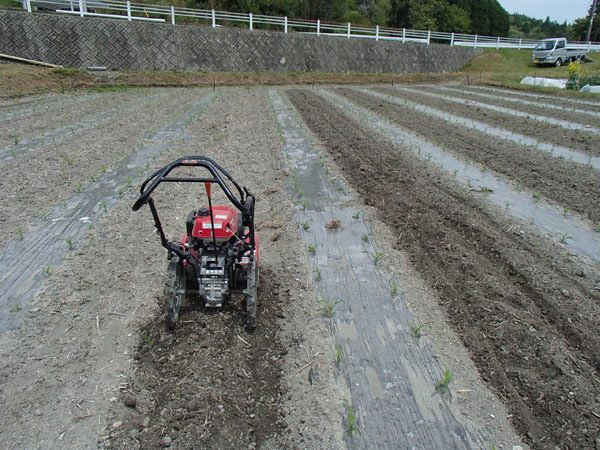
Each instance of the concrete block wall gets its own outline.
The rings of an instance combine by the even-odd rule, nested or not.
[[[28,13],[24,11],[0,9],[0,53],[72,67],[104,66],[116,70],[173,70],[219,72],[265,72],[390,73],[441,73],[458,69],[481,50],[476,49],[435,44],[406,43],[303,34],[230,28],[183,24],[164,24],[137,22],[115,19],[85,18],[54,13]]]

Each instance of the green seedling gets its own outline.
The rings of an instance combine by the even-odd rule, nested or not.
[[[493,193],[494,192],[493,189],[490,188],[485,186],[480,186],[480,188],[481,192],[487,195],[489,195]]]
[[[300,222],[301,228],[302,226],[303,231],[307,231],[308,230],[310,226],[309,224],[310,220],[305,220],[307,221]]]
[[[105,212],[107,211],[107,207],[106,200],[102,200],[102,206]]]
[[[50,274],[50,265],[46,265],[48,266],[43,267],[43,269],[46,275],[49,276]]]
[[[487,166],[486,162],[483,162],[482,165],[482,171],[485,172],[487,171]]]
[[[96,176],[95,174],[91,174],[90,176],[90,180],[93,182],[96,182]]]
[[[82,191],[83,187],[83,185],[82,184],[78,184],[76,188],[76,192],[79,193]]]
[[[369,241],[369,234],[365,233],[362,236],[362,238],[363,242],[368,243]]]
[[[321,273],[319,268],[317,267],[316,266],[313,270],[313,271],[315,274],[315,280],[317,281],[321,281]]]
[[[522,189],[521,188],[522,183],[521,180],[516,180],[515,184],[515,188],[518,190]]]
[[[102,165],[102,168],[101,169],[103,173],[106,173],[107,169],[107,166],[106,165]]]
[[[302,200],[300,199],[302,199],[304,194],[302,190],[298,190],[297,193],[298,199]]]
[[[364,251],[364,253],[368,254],[372,259],[375,266],[380,262],[383,256],[383,253],[378,252],[374,252]]]
[[[430,161],[432,157],[431,153],[428,153],[427,156],[428,161]]]
[[[143,332],[140,332],[138,333],[141,339],[152,349],[154,349],[157,345],[156,341],[150,336]]]
[[[21,241],[23,240],[23,232],[22,227],[19,226],[17,230],[18,235],[18,239]]]
[[[417,325],[411,324],[411,329],[414,337],[416,338],[420,338],[422,335],[422,331],[424,327],[428,325],[429,324],[423,323],[425,324]]]
[[[457,175],[458,170],[456,169],[454,169],[453,172],[453,176],[456,177]]]
[[[127,184],[130,188],[132,183],[131,177],[127,177]]]
[[[470,160],[469,156],[465,156],[465,163],[466,165],[470,165]]]
[[[10,312],[15,313],[15,312],[19,312],[22,308],[20,307],[19,303],[16,303],[10,307]]]
[[[343,357],[342,353],[341,346],[338,344],[336,348],[336,365],[339,367],[342,362],[343,364]]]
[[[117,192],[118,196],[122,196],[124,192],[124,191],[123,189],[119,189]]]
[[[150,167],[150,163],[148,160],[146,163],[146,169],[147,171]]]
[[[507,210],[508,209],[509,209],[512,204],[510,201],[506,201],[505,205]]]
[[[357,426],[356,421],[357,423],[356,418],[354,414],[352,406],[347,399],[343,400],[346,405],[348,414],[348,428],[347,433],[350,435],[351,439],[354,435],[356,433],[360,434],[360,431]]]
[[[14,138],[14,145],[18,145],[19,141],[19,137],[15,135]]]
[[[529,219],[530,224],[534,224],[535,222],[535,218],[531,217]]]
[[[597,222],[594,227],[594,231],[596,232],[600,232],[600,222]]]
[[[353,219],[358,220],[360,217],[360,211],[357,211],[353,216],[352,215]]]
[[[560,233],[558,234],[559,238],[559,241],[562,243],[566,243],[567,239],[571,239],[574,237],[570,235],[569,236],[568,232],[564,232],[566,233]]]
[[[394,298],[395,297],[398,295],[398,287],[396,281],[394,280],[392,284],[392,289],[391,294]]]
[[[49,212],[50,211],[47,211],[45,212],[40,216],[43,221],[47,221],[48,220]]]
[[[565,216],[565,218],[568,214],[568,210],[567,208],[563,208],[563,216]]]
[[[448,392],[451,396],[450,386],[449,386],[452,380],[453,376],[449,369],[446,366],[446,369],[444,373],[443,378],[438,381],[435,388],[435,391],[440,393],[442,395]]]
[[[536,202],[539,202],[541,197],[541,193],[539,191],[534,194],[534,199],[535,197]]]
[[[336,305],[342,302],[341,300],[336,300],[335,302],[331,303],[326,300],[320,300],[320,303],[323,305],[317,309],[317,312],[324,312],[325,314],[328,318],[332,318],[335,314],[335,309]]]
[[[302,210],[305,211],[308,204],[308,202],[307,201],[303,201],[299,204],[302,206]]]
[[[64,240],[70,251],[71,250],[73,249],[73,243],[72,239],[66,239]]]
[[[321,243],[316,243],[314,244],[308,244],[308,251],[311,256],[315,256],[316,252],[316,250],[320,244]]]

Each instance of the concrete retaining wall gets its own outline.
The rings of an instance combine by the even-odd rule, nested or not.
[[[0,53],[72,67],[104,66],[116,70],[174,70],[220,72],[283,72],[374,73],[438,73],[457,70],[481,50],[433,44],[429,45],[337,37],[266,31],[192,25],[145,23],[114,19],[84,18],[59,14],[37,12],[30,14],[24,11],[0,9]]]

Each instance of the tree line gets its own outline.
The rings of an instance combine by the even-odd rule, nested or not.
[[[509,15],[500,5],[497,0],[207,0],[179,0],[184,2],[186,7],[282,16],[314,20],[319,19],[323,21],[344,23],[349,22],[359,25],[377,25],[398,28],[425,29],[440,31],[499,36],[508,36],[510,25]]]

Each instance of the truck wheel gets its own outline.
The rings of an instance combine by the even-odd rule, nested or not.
[[[559,59],[557,59],[555,63],[555,67],[560,67],[562,65],[562,61],[559,57]]]

